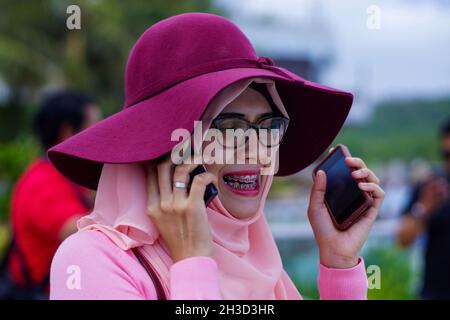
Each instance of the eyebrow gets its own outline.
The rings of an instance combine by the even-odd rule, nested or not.
[[[241,113],[233,112],[227,112],[219,114],[217,118],[223,118],[234,117],[245,118],[246,115]],[[274,112],[267,112],[269,113],[264,113],[259,116],[258,118],[263,118],[269,116],[273,116],[277,114]]]

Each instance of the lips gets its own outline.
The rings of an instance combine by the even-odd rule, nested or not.
[[[259,171],[241,171],[237,172],[230,172],[223,175],[223,179],[226,185],[231,191],[240,195],[244,195],[249,196],[257,194],[259,191]]]

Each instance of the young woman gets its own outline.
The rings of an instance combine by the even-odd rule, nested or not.
[[[97,191],[95,207],[91,214],[78,220],[79,231],[64,241],[53,259],[50,282],[52,299],[300,299],[301,295],[284,270],[279,253],[264,216],[264,206],[274,175],[288,175],[299,171],[312,163],[326,150],[341,128],[352,103],[352,95],[304,80],[286,69],[274,66],[269,58],[257,56],[249,41],[236,26],[220,16],[202,13],[188,13],[166,19],[149,28],[136,43],[129,57],[126,74],[126,102],[123,110],[49,150],[49,157],[57,168],[73,181]],[[359,184],[361,189],[372,193],[375,199],[373,206],[349,230],[342,232],[335,229],[324,204],[326,177],[322,171],[317,174],[311,192],[308,214],[320,252],[318,285],[322,299],[366,299],[367,282],[363,260],[359,254],[380,207],[383,197],[378,178],[359,158],[346,158],[347,164],[357,169],[353,174],[355,178],[363,178],[368,182]],[[222,132],[240,129],[256,138],[256,145],[251,143],[252,139],[218,139],[221,150],[231,150],[234,161],[213,161],[204,154],[202,160],[207,172],[197,175],[189,186],[189,174],[199,164],[175,163],[172,152],[179,141],[172,136],[179,128],[195,134],[197,119],[202,121],[201,137],[206,137],[210,128]],[[203,197],[206,187],[211,182],[218,188],[218,196],[206,207]],[[278,133],[270,140],[260,132],[273,129]],[[259,150],[277,150],[271,147],[279,147],[279,158]],[[272,173],[264,170],[274,163],[280,167]],[[202,140],[201,150],[206,152],[208,144]]]

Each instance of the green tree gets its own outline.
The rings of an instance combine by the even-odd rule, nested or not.
[[[107,114],[120,108],[123,96],[123,81],[126,58],[133,44],[144,30],[156,22],[169,16],[191,11],[213,12],[213,8],[208,0],[181,1],[177,0],[138,0],[131,2],[116,0],[33,0],[0,0],[0,76],[11,90],[11,97],[9,104],[15,107],[33,104],[38,90],[45,86],[57,86],[64,85],[71,86],[87,91],[99,97]],[[69,16],[66,12],[67,7],[74,4],[81,8],[81,30],[67,30],[66,21]]]

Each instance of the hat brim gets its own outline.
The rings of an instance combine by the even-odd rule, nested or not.
[[[266,77],[275,80],[277,90],[290,117],[290,124],[280,148],[278,176],[285,176],[298,172],[312,163],[328,148],[340,130],[351,108],[353,96],[349,93],[320,85],[300,78],[296,80],[263,68],[234,68],[196,76],[177,84],[151,97],[112,115],[73,136],[48,150],[48,157],[55,167],[67,178],[84,187],[96,190],[104,163],[133,163],[154,159],[170,151],[179,142],[171,140],[171,133],[178,128],[184,128],[192,132],[195,120],[200,120],[210,101],[223,89],[239,80],[255,77]]]

